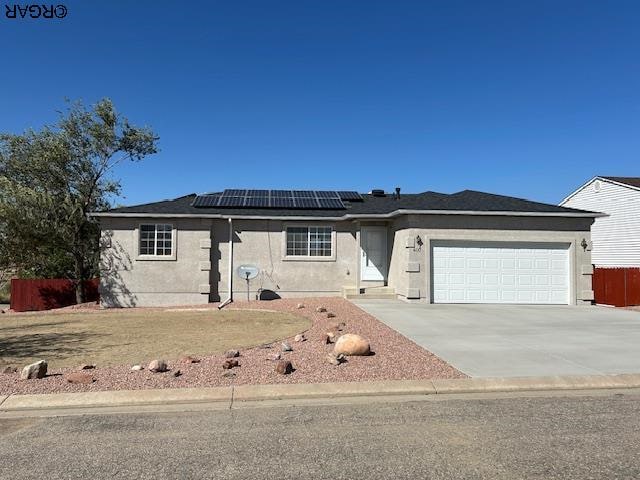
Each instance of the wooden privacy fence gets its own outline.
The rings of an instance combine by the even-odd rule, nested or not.
[[[593,276],[593,286],[595,302],[601,304],[612,305],[618,307],[640,305],[640,268],[595,268]]]
[[[40,310],[45,310],[63,307],[75,304],[76,302],[74,281],[65,279],[11,279],[11,294],[10,305],[13,310],[17,312]],[[86,301],[99,301],[99,296],[98,289],[99,279],[93,279],[84,282],[85,294]]]

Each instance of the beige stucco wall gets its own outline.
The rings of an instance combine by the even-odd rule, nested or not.
[[[209,222],[203,222],[199,219],[141,219],[103,218],[101,222],[103,250],[101,257],[101,301],[106,306],[137,306],[201,304],[209,302],[208,293],[200,294],[200,285],[209,283],[209,271],[202,269],[209,260],[210,248],[201,248],[201,241],[208,241],[210,234]],[[176,244],[175,259],[161,260],[143,260],[138,257],[138,228],[141,223],[169,223],[173,225],[176,233]]]
[[[228,297],[229,227],[227,220],[189,219],[101,218],[104,252],[101,259],[101,296],[104,306],[149,306],[199,304],[224,300]],[[246,299],[246,282],[235,274],[235,268],[242,264],[254,264],[260,269],[260,275],[250,283],[250,298],[255,299],[259,289],[270,290],[283,297],[324,296],[341,296],[343,287],[357,287],[360,255],[358,238],[360,222],[287,222],[272,220],[233,220],[233,294],[236,299]],[[360,224],[388,225],[388,254],[389,260],[387,282],[401,298],[431,301],[430,253],[432,240],[458,240],[544,242],[565,243],[570,244],[572,276],[571,297],[575,303],[589,302],[592,298],[590,250],[585,251],[580,245],[583,239],[589,240],[590,219],[439,215],[422,216],[410,215],[386,222],[364,222]],[[287,225],[330,225],[334,227],[334,258],[319,260],[293,260],[285,258],[285,229]],[[173,260],[146,260],[138,257],[138,228],[141,223],[172,223],[176,234],[176,254]],[[416,243],[418,234],[424,243],[420,248]]]
[[[101,260],[101,296],[104,306],[146,306],[199,304],[224,300],[229,296],[228,278],[229,258],[229,226],[227,220],[193,219],[158,220],[149,218],[123,219],[102,218],[103,243],[111,245],[104,250]],[[259,289],[270,290],[283,297],[324,296],[341,296],[343,286],[356,286],[356,269],[358,258],[355,225],[351,222],[328,223],[322,222],[298,222],[233,220],[233,298],[246,299],[246,282],[236,275],[235,269],[242,264],[258,265],[261,274],[250,282],[250,298],[255,299]],[[300,261],[285,258],[285,229],[286,225],[330,225],[334,227],[334,257],[329,259]],[[143,223],[171,223],[175,229],[177,247],[175,260],[141,259],[138,255],[138,226]]]
[[[254,298],[260,288],[270,290],[283,297],[326,296],[337,296],[342,294],[342,287],[356,285],[357,248],[355,224],[348,222],[287,222],[271,220],[233,220],[233,227],[235,232],[233,250],[234,269],[241,264],[255,264],[261,271],[257,278],[250,282],[250,298]],[[334,227],[334,258],[317,260],[293,260],[285,258],[285,229],[287,225],[302,226],[312,226],[327,225]],[[217,279],[215,273],[211,281],[213,298],[226,299],[229,291],[228,280],[228,223],[214,220],[212,252],[212,272],[219,272]],[[233,283],[234,297],[246,299],[246,282],[237,276],[234,270]]]
[[[574,304],[589,303],[593,298],[591,283],[592,275],[590,248],[584,249],[581,245],[583,239],[590,243],[590,226],[593,219],[546,217],[452,216],[423,216],[409,215],[394,221],[391,228],[395,239],[388,282],[395,290],[399,297],[419,301],[431,302],[431,241],[439,240],[494,241],[517,242],[543,242],[568,244],[570,252],[571,284],[570,297]],[[416,241],[418,235],[424,244],[420,247]]]

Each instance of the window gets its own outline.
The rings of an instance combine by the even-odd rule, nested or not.
[[[171,256],[173,251],[172,225],[168,224],[144,224],[140,226],[139,254],[151,256]]]
[[[286,256],[309,257],[332,257],[332,231],[331,227],[288,227],[286,230]]]

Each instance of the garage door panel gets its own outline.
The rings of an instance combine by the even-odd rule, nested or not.
[[[569,267],[568,244],[514,243],[491,242],[486,244],[474,242],[439,242],[432,247],[433,269],[433,300],[437,303],[540,303],[567,304],[569,300]]]

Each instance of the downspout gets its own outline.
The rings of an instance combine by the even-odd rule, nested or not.
[[[229,291],[228,298],[221,304],[218,307],[219,311],[221,309],[233,301],[233,281],[232,283],[233,275],[233,224],[231,216],[228,220],[229,226],[229,233],[228,250],[229,254],[228,267],[228,283]]]

